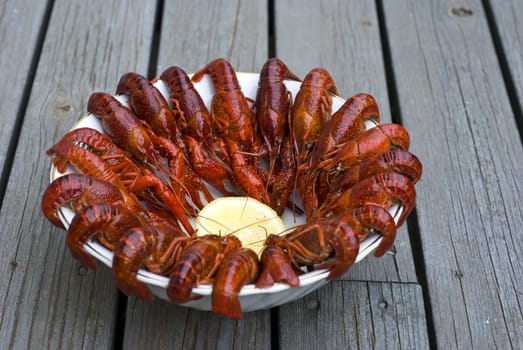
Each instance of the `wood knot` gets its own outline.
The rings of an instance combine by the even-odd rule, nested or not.
[[[54,106],[54,111],[55,109],[56,114],[59,118],[63,118],[64,117],[69,118],[70,114],[75,111],[75,104],[68,100],[64,100],[60,101],[57,101]]]
[[[316,309],[319,307],[319,301],[316,299],[311,299],[313,300],[309,300],[306,304],[307,309],[311,310]]]
[[[384,310],[388,308],[388,304],[386,300],[383,299],[379,301],[378,306],[380,309]]]
[[[72,108],[72,106],[68,104],[60,104],[62,105],[57,105],[56,107],[59,111],[63,112],[67,112],[71,110]]]
[[[84,276],[87,274],[88,270],[85,266],[81,265],[77,268],[77,273],[78,275],[83,277]]]
[[[462,271],[459,269],[455,270],[454,269],[454,273],[453,271],[455,277],[461,280],[462,279],[464,275],[463,271]]]
[[[474,13],[472,9],[464,6],[454,6],[449,9],[449,13],[451,16],[458,17],[469,17],[473,15]]]
[[[397,250],[395,246],[391,247],[386,253],[388,255],[392,256],[396,256],[397,252]]]

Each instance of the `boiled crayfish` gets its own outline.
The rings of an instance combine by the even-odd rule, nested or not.
[[[380,257],[393,246],[397,229],[413,209],[416,197],[414,186],[421,176],[422,166],[418,158],[409,152],[410,138],[406,129],[398,124],[381,124],[377,102],[372,96],[362,93],[351,97],[333,114],[333,96],[338,93],[334,80],[327,70],[315,67],[301,80],[278,58],[271,59],[262,67],[255,101],[249,100],[244,94],[232,65],[222,58],[210,62],[190,78],[181,67],[173,66],[162,72],[158,81],[151,81],[133,71],[123,75],[116,90],[116,97],[106,93],[95,93],[89,98],[88,111],[99,118],[103,133],[89,128],[76,128],[68,133],[47,151],[58,171],[63,174],[71,165],[75,171],[58,177],[49,185],[42,198],[42,211],[55,226],[65,228],[59,217],[60,207],[68,207],[75,212],[67,230],[66,243],[74,258],[90,268],[96,268],[96,262],[83,246],[90,240],[95,240],[114,252],[112,271],[118,287],[126,294],[149,300],[154,296],[146,284],[138,278],[139,269],[168,277],[167,295],[174,303],[184,303],[196,299],[192,289],[203,283],[213,283],[212,311],[238,320],[242,313],[239,295],[244,285],[253,283],[258,289],[267,288],[278,282],[293,286],[300,285],[300,275],[311,270],[328,269],[327,279],[339,278],[354,264],[362,241],[372,234],[382,235],[374,255]],[[272,206],[280,215],[288,208],[305,211],[305,222],[282,233],[268,231],[264,249],[259,257],[232,234],[221,236],[216,232],[197,237],[191,222],[205,203],[213,198],[210,187],[225,195],[247,195]],[[215,90],[210,107],[206,106],[194,85],[208,74]],[[287,86],[288,80],[301,81],[300,90],[293,96]],[[396,222],[390,209],[398,204],[401,209]],[[157,87],[159,83],[164,85],[163,93]]]

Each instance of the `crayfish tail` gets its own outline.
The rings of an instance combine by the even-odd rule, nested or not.
[[[267,270],[263,270],[258,279],[255,285],[257,289],[258,288],[262,289],[263,288],[269,288],[273,286],[276,282],[276,278],[271,272],[273,271]]]
[[[78,211],[72,221],[67,233],[66,240],[67,245],[73,257],[78,260],[84,265],[92,269],[96,269],[96,264],[92,256],[87,251],[84,246],[92,237],[97,237],[100,242],[107,248],[112,250],[114,246],[126,231],[141,224],[140,219],[131,211],[121,204],[99,203],[95,203]]]
[[[119,288],[122,293],[128,296],[135,296],[143,300],[148,301],[152,301],[154,298],[154,296],[147,286],[142,282],[137,280],[132,282],[128,282],[124,285],[119,284]],[[126,279],[128,276],[113,276],[117,279]]]
[[[212,295],[212,308],[215,313],[221,314],[235,320],[240,320],[242,313],[241,303],[238,296],[243,286],[248,283],[253,282],[258,274],[258,256],[254,251],[248,248],[237,248],[228,255],[224,260],[218,271],[214,285]]]
[[[179,303],[180,304],[185,303],[191,300],[191,294],[193,287],[191,281],[185,281],[176,274],[171,275],[168,287],[167,288],[167,295],[170,300],[175,303]]]
[[[334,249],[335,255],[335,259],[324,263],[316,267],[315,269],[332,268],[326,280],[336,279],[341,277],[355,263],[359,250],[360,243],[354,230],[349,223],[349,219],[347,219],[345,215],[352,216],[352,213],[343,213],[332,221],[336,226],[331,228],[336,228],[334,236],[331,238],[330,242]]]
[[[129,230],[118,242],[114,250],[113,264],[112,268],[113,276],[122,292],[129,296],[133,295],[144,300],[153,300],[153,294],[146,285],[137,278],[138,272],[147,256],[151,254],[154,248],[153,237],[155,236],[154,227],[150,226],[136,227]]]
[[[262,272],[259,277],[256,283],[256,288],[269,288],[277,282],[284,282],[291,286],[299,286],[300,281],[296,273],[290,263],[289,258],[280,247],[273,245],[268,245],[264,250],[261,257]]]
[[[97,270],[97,266],[96,262],[86,250],[82,247],[74,246],[71,244],[70,250],[71,254],[74,258],[80,262],[80,264],[94,271],[96,271]]]
[[[259,277],[256,283],[256,288],[268,288],[272,287],[275,283],[280,282],[286,283],[290,286],[294,287],[299,285],[300,281],[298,276],[290,266],[280,266],[275,269],[267,269],[262,272]]]
[[[242,315],[242,310],[238,295],[229,295],[221,294],[219,295],[213,295],[213,304],[212,308],[214,313],[220,314],[234,320],[240,320]]]

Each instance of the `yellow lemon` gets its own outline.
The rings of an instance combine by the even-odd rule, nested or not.
[[[270,234],[278,234],[282,232],[286,229],[285,225],[281,219],[273,209],[266,205],[250,197],[221,197],[212,201],[201,210],[196,219],[195,226],[198,235],[214,234],[221,235],[232,233],[242,241],[242,245],[253,250],[259,255],[263,248],[266,237]]]

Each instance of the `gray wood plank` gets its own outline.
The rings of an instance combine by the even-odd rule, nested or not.
[[[157,69],[158,74],[169,66],[178,65],[188,72],[194,72],[213,59],[223,57],[229,60],[237,71],[257,72],[268,58],[267,13],[266,3],[254,0],[237,2],[225,1],[210,1],[181,1],[165,2]],[[264,311],[245,313],[240,321],[234,322],[207,312],[203,312],[172,305],[160,300],[149,303],[143,303],[132,298],[128,307],[124,343],[125,348],[143,348],[152,344],[161,348],[173,348],[173,344],[186,348],[270,348],[270,311]],[[162,334],[158,339],[142,338],[145,329],[145,334]]]
[[[421,287],[415,284],[405,283],[388,283],[345,281],[341,280],[332,282],[323,288],[293,303],[282,306],[279,310],[280,348],[312,349],[428,349],[429,343]]]
[[[9,144],[14,130],[16,118],[20,112],[25,87],[29,77],[32,60],[36,48],[40,28],[44,19],[47,2],[42,0],[37,3],[30,1],[7,0],[3,1],[0,11],[0,45],[2,49],[0,53],[0,75],[5,83],[9,85],[0,96],[0,120],[2,124],[0,131],[0,170],[4,169]]]
[[[523,223],[523,176],[523,150],[509,103],[491,37],[480,1],[469,1],[468,6],[474,13],[469,16],[454,16],[447,2],[419,1],[385,1],[384,5],[387,31],[390,37],[394,70],[403,122],[411,132],[414,150],[423,161],[425,177],[419,185],[417,209],[422,247],[436,339],[439,348],[473,348],[482,349],[523,347],[523,299],[522,288],[523,264],[521,260],[523,241],[521,230]]]
[[[276,51],[277,56],[284,60],[293,71],[303,78],[310,69],[319,66],[326,68],[332,75],[338,86],[341,96],[346,98],[361,92],[366,92],[374,96],[378,101],[383,121],[391,121],[390,110],[376,8],[374,2],[321,1],[313,0],[303,1],[275,1]],[[368,258],[352,268],[343,278],[358,280],[393,281],[415,282],[416,278],[410,241],[405,225],[398,232],[394,251],[379,259]]]
[[[512,92],[517,96],[520,110],[523,106],[523,57],[521,54],[523,51],[523,38],[521,34],[523,31],[523,2],[515,0],[492,1],[489,1],[501,42],[500,43],[507,61],[509,71],[516,90]],[[523,122],[523,116],[519,115],[520,121]]]
[[[72,2],[59,0],[55,2],[31,94],[0,218],[2,233],[0,249],[0,272],[5,280],[0,285],[0,349],[53,348],[109,348],[114,345],[115,314],[117,291],[109,269],[101,266],[97,272],[87,271],[76,263],[65,246],[64,232],[53,227],[45,220],[40,211],[41,196],[49,181],[50,161],[44,151],[60,138],[86,110],[86,101],[93,90],[113,91],[121,74],[129,70],[146,69],[149,56],[155,8],[155,3],[136,1],[109,4],[104,1]]]
[[[165,4],[157,69],[158,74],[169,66],[178,65],[189,73],[198,70],[207,64],[210,60],[221,57],[228,59],[237,71],[250,72],[258,72],[268,58],[268,31],[267,4],[262,1],[240,1],[234,2],[223,0],[210,2],[199,0],[190,2],[184,1],[172,1]]]
[[[157,300],[153,302],[146,302],[133,298],[129,298],[126,323],[124,349],[143,349],[147,348],[164,349],[269,349],[271,345],[270,330],[270,312],[262,311],[245,313],[240,321],[234,321],[208,312],[195,310],[172,304],[163,300]]]

